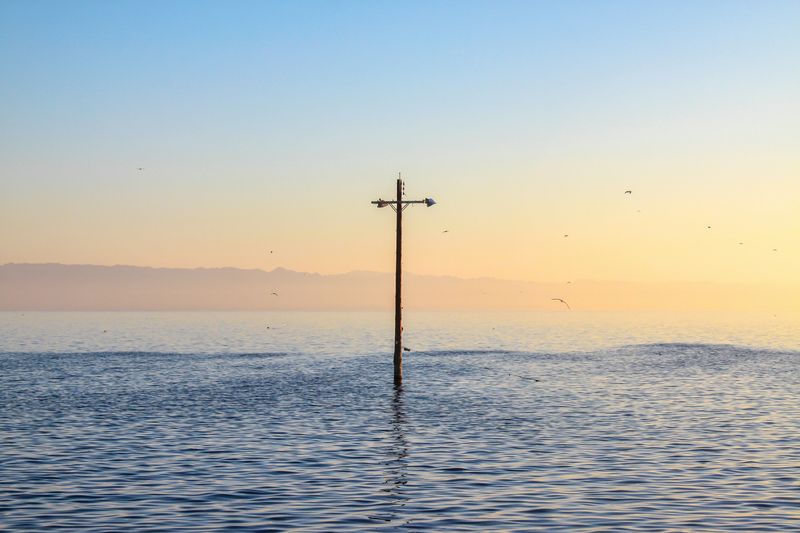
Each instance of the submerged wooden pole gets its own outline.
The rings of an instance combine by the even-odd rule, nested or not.
[[[399,386],[402,382],[402,353],[403,349],[402,342],[402,219],[403,205],[402,201],[403,189],[403,182],[399,176],[397,180],[396,231],[396,261],[395,284],[395,331],[393,363],[394,369],[394,384]]]
[[[393,363],[394,371],[394,382],[396,386],[401,385],[403,377],[402,368],[402,354],[404,350],[402,339],[403,328],[402,323],[402,214],[405,207],[414,204],[423,204],[429,208],[437,202],[431,198],[426,198],[419,200],[404,200],[404,183],[398,174],[397,183],[397,196],[395,200],[384,200],[380,198],[370,203],[380,208],[390,206],[396,210],[396,266],[395,275],[395,329]]]

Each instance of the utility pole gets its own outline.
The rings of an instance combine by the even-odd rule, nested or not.
[[[395,305],[395,325],[393,362],[394,372],[394,384],[398,387],[402,382],[402,354],[403,350],[402,339],[402,222],[402,214],[405,208],[413,204],[425,204],[428,208],[437,203],[431,198],[426,198],[422,200],[403,200],[404,192],[404,184],[399,174],[397,180],[397,194],[396,199],[387,201],[382,199],[370,202],[380,208],[389,206],[396,211],[396,240]]]
[[[394,382],[397,386],[402,383],[402,283],[402,220],[403,206],[401,208],[404,184],[398,174],[397,185],[397,193],[398,204],[396,210],[396,237],[395,292],[395,323],[394,346],[393,364],[394,370]]]

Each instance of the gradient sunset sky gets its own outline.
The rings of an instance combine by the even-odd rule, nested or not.
[[[396,173],[402,170],[409,198],[436,197],[438,206],[407,210],[405,268],[416,273],[542,281],[581,279],[648,281],[735,281],[798,284],[800,274],[800,1],[581,2],[57,2],[4,0],[0,12],[0,262],[46,262],[193,267],[287,268],[325,273],[393,269],[394,218],[368,202],[393,196]]]

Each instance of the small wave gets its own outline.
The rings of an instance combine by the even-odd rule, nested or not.
[[[769,355],[800,355],[800,350],[792,350],[756,347],[719,343],[692,343],[671,342],[667,343],[651,343],[624,345],[617,348],[613,348],[602,351],[618,353],[634,353],[641,355],[643,350],[657,354],[670,354],[703,353],[712,354],[725,353],[729,355],[741,355],[745,356],[762,354]]]
[[[609,356],[617,357],[622,356],[702,356],[750,357],[761,356],[800,356],[800,350],[775,349],[715,343],[689,343],[672,342],[668,343],[652,343],[632,344],[600,348],[593,350],[581,350],[569,351],[547,350],[538,351],[526,350],[491,349],[460,349],[411,351],[407,355],[411,356],[438,357],[465,356],[504,356],[516,358],[545,359],[562,359],[581,360],[603,358]]]
[[[411,353],[415,355],[436,356],[465,356],[488,355],[532,355],[531,352],[511,350],[495,349],[452,349],[448,350],[427,350],[411,351]]]
[[[0,352],[0,356],[7,357],[36,356],[65,357],[137,357],[141,358],[156,357],[160,358],[169,357],[202,358],[261,358],[284,357],[296,354],[288,352],[249,352],[245,353],[231,352],[211,352],[211,353],[159,351],[71,351],[67,352],[59,351],[32,351],[28,352],[22,351],[17,351],[13,352]]]

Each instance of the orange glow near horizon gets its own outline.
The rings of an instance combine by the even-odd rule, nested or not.
[[[794,181],[792,166],[772,170],[772,180],[756,180],[757,162],[749,169],[744,162],[722,180],[723,169],[703,168],[703,179],[669,180],[670,169],[651,170],[649,179],[636,179],[646,171],[629,167],[617,178],[603,177],[611,171],[560,164],[538,170],[526,181],[524,172],[508,173],[505,179],[483,180],[476,174],[456,183],[437,172],[430,178],[407,178],[407,193],[412,197],[432,196],[440,202],[430,209],[410,207],[405,218],[405,269],[414,273],[554,282],[583,279],[647,282],[682,281],[800,284],[800,254],[795,237],[800,231],[800,180]],[[162,190],[154,197],[149,183],[129,188],[122,197],[112,186],[85,196],[65,185],[62,190],[32,191],[40,212],[25,203],[12,204],[4,212],[5,223],[0,228],[1,262],[57,262],[79,264],[126,264],[168,267],[238,267],[270,270],[279,266],[302,271],[332,273],[356,270],[392,271],[394,218],[368,204],[373,196],[391,197],[392,178],[370,185],[343,184],[336,192],[325,186],[309,197],[307,188],[279,186],[280,194],[269,194],[265,184],[255,185],[252,194],[244,188],[194,191]]]

